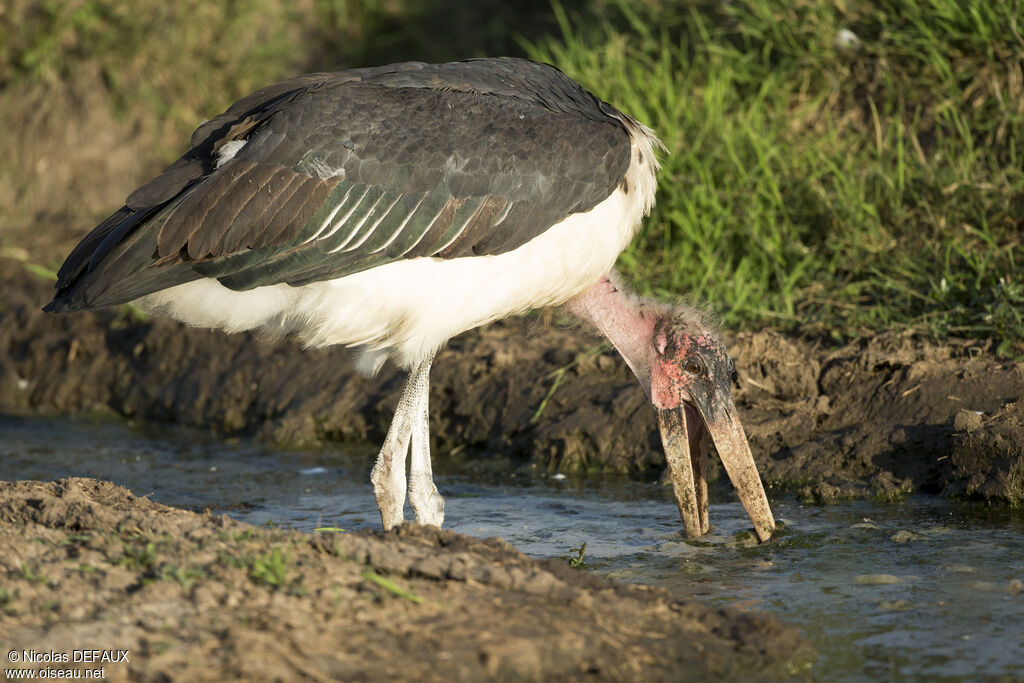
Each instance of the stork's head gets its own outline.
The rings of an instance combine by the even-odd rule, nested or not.
[[[731,381],[735,372],[733,362],[713,329],[694,312],[687,309],[667,309],[655,315],[653,321],[653,337],[648,361],[650,370],[648,391],[656,409],[667,461],[681,515],[688,536],[695,537],[707,532],[706,435],[710,437],[761,541],[768,540],[774,529],[774,520],[744,432],[731,396]]]
[[[710,436],[741,501],[753,522],[758,539],[765,541],[772,535],[774,521],[753,458],[731,396],[731,380],[734,373],[733,363],[713,328],[698,311],[684,307],[672,307],[632,295],[621,283],[617,274],[612,271],[591,288],[568,303],[569,309],[604,332],[632,370],[657,410],[666,459],[680,512],[688,535],[694,538],[707,532],[706,436]]]

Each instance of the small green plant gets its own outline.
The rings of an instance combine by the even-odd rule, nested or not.
[[[31,583],[48,583],[48,578],[43,574],[33,569],[28,564],[23,563],[20,570],[22,578]]]
[[[580,569],[586,568],[585,557],[587,544],[584,540],[578,547],[570,548],[570,553],[575,553],[575,555],[571,555],[564,558],[571,568]]]
[[[251,540],[256,538],[257,530],[251,527],[241,532],[235,532],[233,536],[233,541],[237,543]]]
[[[536,423],[540,418],[543,412],[557,390],[565,380],[566,373],[572,369],[584,359],[602,353],[610,348],[610,343],[603,342],[589,347],[569,363],[549,373],[545,378],[552,380],[551,386],[532,417],[531,418],[531,423]]]
[[[162,565],[155,573],[154,578],[161,580],[172,581],[177,583],[186,591],[190,590],[196,581],[206,576],[205,572],[201,570],[190,568],[184,568],[172,565]]]
[[[157,554],[155,542],[147,542],[144,546],[140,547],[128,546],[124,549],[123,555],[117,560],[117,564],[138,570],[147,570],[152,568],[156,565]]]
[[[377,585],[398,597],[400,597],[416,604],[421,604],[424,599],[407,590],[402,588],[389,579],[378,574],[371,569],[367,569],[362,574],[362,578],[371,582]]]
[[[91,534],[69,534],[59,542],[60,545],[69,546],[78,546],[87,543],[91,538]]]
[[[37,264],[29,263],[25,263],[24,266],[26,270],[43,279],[50,281],[56,281],[58,276],[56,272]]]
[[[289,554],[282,551],[278,546],[262,557],[252,559],[249,572],[250,576],[255,582],[264,584],[278,589],[286,587],[287,581],[288,566],[290,562]]]
[[[16,588],[12,590],[5,587],[0,587],[0,610],[8,613],[12,612],[11,603],[18,598],[20,591]]]

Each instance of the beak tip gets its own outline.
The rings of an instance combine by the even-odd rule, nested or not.
[[[754,526],[755,534],[761,543],[766,542],[772,538],[777,528],[774,518],[769,509],[767,518],[755,521]]]

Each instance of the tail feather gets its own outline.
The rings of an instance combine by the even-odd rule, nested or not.
[[[203,277],[188,264],[155,266],[156,239],[164,212],[161,207],[133,211],[126,206],[116,212],[98,226],[75,248],[58,273],[57,291],[53,300],[42,309],[54,313],[107,307],[126,303],[152,292]]]

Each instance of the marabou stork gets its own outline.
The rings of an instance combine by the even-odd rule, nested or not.
[[[132,303],[197,326],[294,334],[311,347],[339,344],[360,348],[359,369],[372,373],[390,356],[410,374],[371,477],[385,530],[403,523],[406,492],[406,453],[411,449],[407,492],[418,523],[442,525],[444,504],[432,480],[428,427],[428,375],[433,355],[451,336],[491,321],[536,308],[562,304],[604,333],[626,361],[655,406],[679,510],[689,537],[708,531],[705,437],[709,433],[761,541],[770,537],[775,523],[729,390],[734,365],[715,332],[696,311],[639,299],[622,287],[612,267],[654,202],[659,142],[650,129],[597,98],[549,64],[500,57],[441,64],[410,63],[307,75],[271,85],[244,98],[194,131],[188,151],[166,171],[129,195],[124,205],[87,235],[60,268],[55,299],[44,308],[54,313]]]

